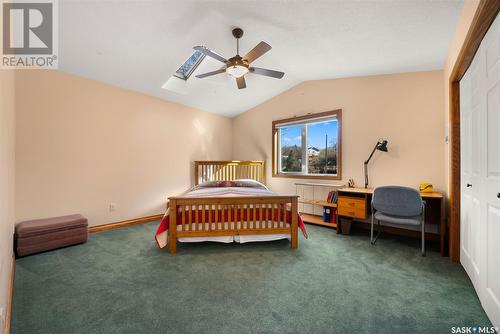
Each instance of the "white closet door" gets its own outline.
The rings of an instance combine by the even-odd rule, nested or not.
[[[479,51],[460,83],[461,115],[461,183],[462,187],[461,198],[461,262],[471,279],[477,291],[480,291],[481,283],[480,279],[481,275],[481,245],[485,244],[481,242],[481,232],[484,228],[481,218],[480,178],[481,170],[479,143],[481,139],[480,121],[482,117],[482,102],[480,97],[481,69],[481,59]]]
[[[500,17],[497,17],[481,44],[484,54],[485,66],[483,86],[485,107],[485,167],[483,199],[485,203],[485,218],[486,248],[484,280],[485,289],[482,301],[485,309],[491,320],[496,326],[500,326]]]
[[[483,306],[493,325],[500,327],[500,17],[497,17],[482,42],[471,65],[460,82],[461,144],[461,238],[460,246],[461,262],[471,279]]]

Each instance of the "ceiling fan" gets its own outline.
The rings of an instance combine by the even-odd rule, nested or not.
[[[236,79],[238,89],[246,88],[246,84],[244,76],[249,73],[252,73],[280,79],[284,76],[284,72],[282,72],[256,67],[250,67],[251,63],[273,48],[263,40],[243,57],[239,56],[239,40],[243,35],[243,30],[240,28],[236,28],[231,31],[237,42],[236,56],[226,59],[207,48],[202,46],[195,46],[194,49],[225,64],[224,68],[202,74],[196,75],[197,78],[203,78],[223,73],[225,72]]]

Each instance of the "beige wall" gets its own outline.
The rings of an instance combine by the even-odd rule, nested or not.
[[[16,221],[75,213],[81,213],[89,218],[90,225],[97,225],[135,218],[164,212],[166,197],[185,191],[190,185],[192,160],[201,159],[230,159],[232,147],[231,119],[219,116],[104,84],[59,72],[58,71],[21,71],[16,79],[17,110],[16,150]],[[108,206],[112,203],[116,203],[116,211],[111,213]]]
[[[465,0],[463,9],[459,18],[446,63],[444,69],[445,102],[444,116],[445,120],[445,128],[447,133],[449,133],[449,79],[461,49],[475,13],[479,4],[480,0]],[[447,143],[445,153],[445,176],[448,181],[449,175],[449,145]],[[449,187],[446,189],[449,194]]]
[[[14,72],[10,70],[0,70],[0,175],[0,308],[4,308],[4,318],[7,301],[7,293],[10,282],[10,277],[13,245],[12,241],[14,221],[14,190],[15,156],[14,152],[15,126],[15,100],[14,89],[15,83]]]
[[[389,184],[397,184],[417,187],[422,182],[432,182],[437,190],[442,190],[446,188],[444,173],[444,123],[442,112],[444,106],[443,71],[424,72],[305,82],[235,118],[233,124],[233,159],[266,159],[268,182],[272,189],[279,192],[295,192],[294,182],[298,179],[271,178],[271,121],[312,112],[318,112],[342,108],[342,134],[342,172],[344,181],[352,177],[359,187],[364,183],[363,164],[379,138],[387,138],[389,142],[389,153],[376,153],[369,166],[370,176],[370,186]]]

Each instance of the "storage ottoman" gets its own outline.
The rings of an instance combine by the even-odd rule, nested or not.
[[[16,224],[15,229],[15,247],[17,256],[23,256],[45,251],[86,242],[88,237],[88,222],[86,218],[78,214],[73,215],[26,221]]]

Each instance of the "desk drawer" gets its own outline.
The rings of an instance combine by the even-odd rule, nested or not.
[[[365,219],[367,218],[366,211],[365,209],[358,209],[342,207],[338,207],[338,214],[339,216],[355,218],[360,219]]]
[[[366,209],[366,202],[365,198],[357,198],[353,197],[339,196],[338,201],[338,207],[342,207],[356,209]]]
[[[338,208],[337,208],[339,216],[349,217],[361,219],[366,219],[367,216],[366,211],[366,198],[357,198],[353,197],[339,196],[338,201]]]

